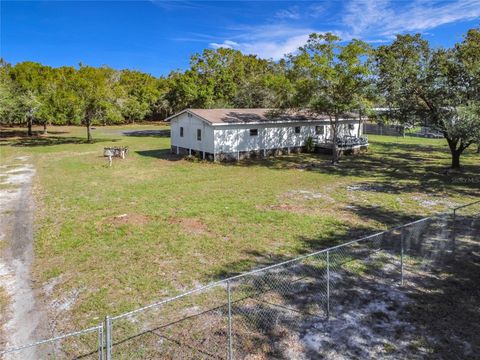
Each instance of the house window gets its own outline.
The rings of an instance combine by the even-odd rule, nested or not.
[[[355,127],[354,124],[348,124],[348,129],[350,130],[354,130]]]
[[[324,126],[322,125],[318,126],[316,126],[315,129],[316,134],[319,135],[324,135]]]
[[[197,129],[197,140],[200,141],[202,140],[201,133],[201,129]]]
[[[257,136],[258,134],[258,129],[250,129],[250,136]]]
[[[296,126],[295,128],[295,132],[296,134],[300,134],[301,130],[301,127],[300,126]]]
[[[183,137],[184,135],[184,128],[182,127],[180,127],[180,137]]]

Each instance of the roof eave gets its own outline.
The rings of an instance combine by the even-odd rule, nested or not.
[[[188,113],[202,120],[210,125],[213,125],[213,123],[207,119],[190,110],[191,109],[185,109],[171,116],[166,118],[164,121],[169,121],[174,118],[179,116],[185,113]]]
[[[305,123],[329,122],[329,119],[307,119],[303,120],[278,120],[254,122],[219,122],[211,123],[212,126],[239,125],[261,125],[284,124]],[[358,119],[350,118],[340,118],[339,121],[358,121]],[[365,117],[362,117],[362,120],[369,120]]]

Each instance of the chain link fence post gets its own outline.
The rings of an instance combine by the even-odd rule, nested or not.
[[[104,324],[100,324],[100,326],[98,330],[98,359],[100,360],[104,360]]]
[[[329,320],[330,316],[330,255],[329,257],[330,252],[328,250],[326,254],[327,258],[327,310],[326,308],[327,316],[327,320]]]
[[[111,340],[111,320],[108,314],[105,318],[105,353],[106,355],[105,360],[110,360],[112,359],[112,355],[111,348],[112,347]]]
[[[228,306],[228,360],[233,360],[232,337],[232,325],[231,304],[231,290],[230,281],[227,281],[227,286]]]

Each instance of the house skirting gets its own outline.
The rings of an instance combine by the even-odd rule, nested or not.
[[[190,155],[197,156],[200,158],[212,161],[221,161],[228,162],[249,159],[260,158],[267,158],[267,157],[283,155],[293,153],[299,153],[303,152],[306,148],[302,147],[276,148],[272,149],[264,149],[247,151],[231,152],[220,152],[215,154],[187,148],[179,147],[172,145],[171,148],[172,153],[180,155]]]

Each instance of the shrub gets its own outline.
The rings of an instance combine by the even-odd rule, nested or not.
[[[308,137],[305,141],[305,148],[306,152],[310,152],[308,153],[314,152],[315,146],[314,139],[312,137]]]

